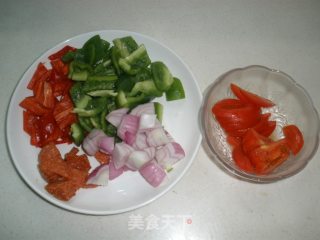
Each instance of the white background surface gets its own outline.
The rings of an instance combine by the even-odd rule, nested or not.
[[[41,53],[67,38],[86,32],[105,29],[117,29],[134,31],[153,37],[172,49],[188,64],[199,83],[202,91],[222,73],[232,68],[258,64],[282,70],[290,75],[309,92],[314,101],[316,108],[320,109],[319,81],[320,61],[320,1],[274,1],[236,1],[141,1],[94,1],[0,0],[0,107],[1,130],[0,149],[0,239],[202,239],[318,239],[320,232],[320,151],[302,172],[291,178],[277,183],[266,185],[257,185],[239,181],[225,174],[207,156],[202,148],[198,151],[197,158],[185,176],[172,190],[152,204],[134,211],[118,215],[106,216],[89,216],[68,212],[50,204],[42,199],[26,186],[15,170],[8,153],[4,133],[6,110],[14,88],[24,72]],[[140,215],[145,224],[143,229],[128,230],[133,216]],[[159,229],[147,229],[150,217],[158,218]],[[183,223],[181,215],[192,219],[192,224]],[[172,225],[166,227],[165,222],[169,216],[172,220]]]

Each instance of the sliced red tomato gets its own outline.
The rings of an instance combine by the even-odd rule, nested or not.
[[[228,132],[241,129],[246,129],[253,126],[259,122],[260,118],[260,110],[252,105],[243,103],[239,100],[235,99],[224,99],[217,102],[212,108],[212,113],[213,113],[223,129],[224,129]]]
[[[223,114],[228,110],[236,110],[240,108],[240,110],[245,104],[239,100],[237,99],[226,98],[226,99],[221,100],[214,104],[212,108],[212,112],[214,115],[218,115],[222,113]]]
[[[265,107],[265,108],[274,106],[275,104],[270,100],[262,97],[258,95],[248,91],[241,88],[235,84],[231,83],[231,85],[230,86],[232,91],[240,100],[241,101],[245,103],[249,103],[253,104],[258,107]]]
[[[48,70],[43,63],[39,63],[35,72],[33,75],[33,76],[27,86],[28,89],[32,90],[36,82],[41,78],[43,74],[45,74]]]
[[[245,154],[247,154],[256,148],[261,147],[259,146],[265,145],[272,142],[272,140],[268,138],[263,136],[258,133],[252,128],[245,133],[242,139],[242,147],[244,151]]]
[[[55,53],[51,54],[48,58],[50,60],[61,59],[61,57],[62,57],[67,53],[71,51],[75,51],[77,49],[68,45],[67,45],[60,50]]]
[[[239,137],[228,135],[227,134],[226,140],[230,146],[231,145],[232,147],[236,147],[240,145],[241,145],[241,138]]]
[[[230,87],[233,93],[241,102],[246,103],[250,103],[247,99],[243,94],[241,90],[241,88],[236,85],[232,83],[231,82]]]
[[[257,174],[266,174],[271,172],[272,171],[286,160],[289,158],[290,152],[285,139],[283,139],[278,141],[269,143],[262,145],[261,146],[254,149],[248,153],[248,156]]]
[[[293,154],[296,155],[300,152],[304,144],[304,139],[302,134],[299,128],[295,125],[288,125],[284,127],[283,128],[283,132],[288,145]]]
[[[234,130],[226,132],[229,136],[240,138],[246,133],[248,129],[237,129],[239,130]]]
[[[255,171],[253,166],[250,160],[245,154],[242,149],[241,146],[237,146],[233,149],[232,154],[233,159],[238,167],[243,170],[247,172],[251,172],[252,173]]]
[[[269,137],[274,131],[276,127],[276,121],[267,121],[264,125],[259,127],[259,128],[254,127],[254,129],[256,129],[258,133],[266,137]]]
[[[260,134],[266,137],[269,137],[272,133],[276,127],[276,121],[270,121],[268,120],[271,115],[271,113],[266,113],[261,115],[261,118],[258,124],[257,124],[252,128],[255,130]]]

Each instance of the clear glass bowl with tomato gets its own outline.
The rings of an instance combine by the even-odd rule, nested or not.
[[[318,149],[320,124],[319,116],[307,91],[287,74],[278,70],[274,70],[263,66],[254,65],[243,68],[234,69],[220,76],[206,91],[201,113],[201,122],[205,149],[209,156],[226,172],[233,176],[250,182],[263,183],[271,183],[291,176],[302,170],[312,158]],[[281,154],[281,159],[277,159],[276,163],[265,171],[261,171],[267,166],[254,165],[254,172],[251,168],[251,163],[264,155],[269,156],[277,153]],[[243,162],[239,165],[234,158],[243,159],[243,149],[254,147],[256,151],[250,152],[250,161],[246,158],[250,164]],[[243,97],[259,105],[259,112],[251,108],[251,105],[242,105],[242,92],[237,87],[250,93]],[[247,146],[234,150],[239,138]],[[303,136],[304,145],[299,139],[299,135],[294,133],[297,128]],[[257,148],[257,141],[264,144],[262,148]],[[252,129],[248,132],[251,127],[260,133],[255,133]],[[221,108],[227,110],[221,113]],[[292,142],[295,137],[299,140]],[[235,121],[230,123],[230,119]]]

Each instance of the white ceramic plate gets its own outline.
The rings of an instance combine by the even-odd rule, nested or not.
[[[196,154],[201,142],[201,136],[198,124],[198,112],[201,104],[202,96],[196,81],[189,69],[175,53],[157,41],[149,37],[134,32],[107,30],[87,33],[69,39],[57,45],[46,52],[42,56],[36,60],[26,72],[16,87],[11,99],[7,116],[7,140],[12,159],[15,165],[17,170],[28,185],[38,194],[50,202],[58,206],[72,211],[86,214],[101,215],[114,214],[129,211],[145,205],[157,199],[171,189],[182,177],[190,166]],[[185,89],[186,95],[186,99],[172,102],[166,102],[164,97],[158,100],[164,105],[164,116],[163,123],[165,127],[171,134],[183,147],[186,153],[186,157],[178,163],[168,175],[168,182],[163,186],[156,188],[151,187],[137,172],[127,172],[118,178],[109,182],[108,187],[100,187],[92,189],[80,189],[75,196],[68,202],[59,201],[44,190],[45,182],[42,178],[37,167],[38,162],[37,157],[40,149],[34,147],[29,144],[30,138],[23,130],[23,125],[22,110],[18,104],[27,96],[31,95],[31,91],[26,88],[39,62],[48,62],[47,56],[57,51],[67,44],[77,47],[81,47],[86,40],[99,33],[102,38],[111,42],[114,38],[132,35],[138,43],[145,45],[152,61],[162,60],[169,68],[173,75],[181,79]],[[63,154],[70,149],[74,145],[59,145],[59,148]]]

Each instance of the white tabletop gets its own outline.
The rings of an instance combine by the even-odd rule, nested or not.
[[[303,171],[293,177],[273,184],[257,185],[237,180],[222,172],[206,154],[201,146],[192,166],[179,183],[169,192],[151,204],[136,210],[122,214],[106,216],[89,216],[70,212],[57,207],[45,201],[33,192],[18,175],[12,163],[6,146],[5,125],[6,111],[11,94],[22,75],[37,57],[45,51],[60,42],[78,34],[96,30],[111,29],[128,30],[145,34],[158,40],[176,52],[190,68],[195,76],[202,91],[220,75],[229,69],[255,64],[263,65],[284,71],[290,75],[309,92],[317,109],[320,109],[319,79],[320,61],[320,1],[316,0],[279,0],[261,1],[257,0],[199,1],[168,1],[126,0],[93,1],[1,0],[0,5],[0,98],[1,109],[0,116],[2,124],[0,182],[0,239],[193,239],[318,239],[320,232],[320,155],[319,151]]]

